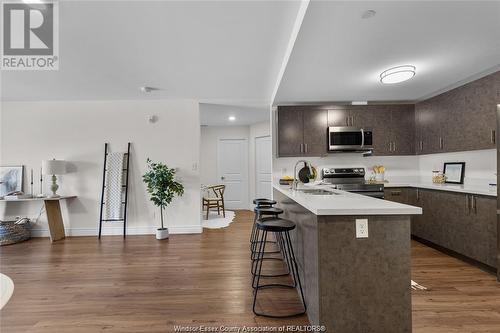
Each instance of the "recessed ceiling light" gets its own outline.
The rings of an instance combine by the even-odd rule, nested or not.
[[[352,101],[351,104],[354,105],[366,105],[369,103],[366,101]]]
[[[236,117],[234,116],[229,116],[228,119],[230,121],[235,121],[236,119]]]
[[[376,11],[374,10],[366,10],[362,15],[361,17],[364,19],[367,19],[372,17],[376,15]]]
[[[411,65],[405,65],[401,66],[397,66],[389,69],[385,71],[380,74],[380,81],[385,84],[393,84],[403,82],[408,80],[414,77],[416,73],[416,67]]]

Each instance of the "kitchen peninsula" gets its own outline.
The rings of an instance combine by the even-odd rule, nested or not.
[[[411,296],[410,289],[410,216],[423,213],[420,208],[361,195],[337,190],[323,186],[316,186],[295,190],[274,184],[274,198],[284,211],[284,218],[294,221],[297,226],[293,241],[301,278],[304,282],[304,289],[310,323],[314,325],[325,325],[330,332],[370,332],[412,332]],[[367,238],[363,227],[363,223],[367,223]]]

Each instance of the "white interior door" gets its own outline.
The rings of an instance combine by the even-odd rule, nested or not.
[[[225,206],[231,209],[248,209],[248,144],[247,139],[219,139],[217,153],[217,172],[220,183],[226,185],[224,196]]]
[[[256,198],[264,198],[271,199],[272,197],[272,145],[270,136],[266,136],[264,137],[257,137],[255,140],[256,179]]]

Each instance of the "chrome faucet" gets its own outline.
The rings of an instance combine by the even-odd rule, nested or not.
[[[310,162],[309,162],[305,160],[301,160],[297,161],[294,167],[294,178],[292,184],[292,190],[297,190],[297,185],[298,187],[299,180],[297,180],[297,170],[296,170],[299,163],[304,163],[309,169],[310,176],[311,175],[313,175],[312,167],[311,166]]]

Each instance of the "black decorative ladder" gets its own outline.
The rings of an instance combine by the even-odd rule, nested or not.
[[[121,202],[124,206],[123,219],[103,219],[103,208],[105,203],[104,200],[104,193],[106,185],[106,166],[108,151],[108,143],[105,143],[105,148],[103,174],[103,179],[101,196],[100,215],[99,226],[98,239],[102,238],[101,237],[102,229],[102,222],[108,222],[123,221],[123,237],[126,238],[126,229],[127,213],[128,193],[129,171],[129,164],[130,150],[131,144],[129,141],[126,154],[126,167],[122,170],[126,173],[125,180],[125,184],[121,184],[125,191],[124,201]]]

